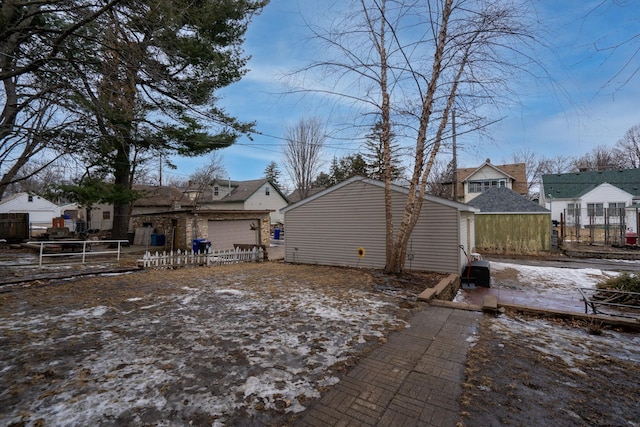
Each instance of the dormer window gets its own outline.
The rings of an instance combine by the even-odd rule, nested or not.
[[[265,187],[265,195],[268,196],[270,195],[270,187],[266,186],[268,187]]]
[[[29,194],[28,197],[28,202],[33,202],[33,195]]]
[[[217,196],[219,195],[219,188],[218,186],[214,186],[213,192],[214,190],[214,195]]]

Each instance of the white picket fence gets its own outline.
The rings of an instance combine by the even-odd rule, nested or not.
[[[138,265],[144,268],[173,268],[193,266],[199,266],[220,265],[247,262],[259,262],[264,260],[264,252],[262,248],[255,247],[249,250],[236,249],[223,251],[197,252],[190,250],[181,251],[181,250],[160,253],[156,251],[153,255],[149,250],[145,254],[142,259],[138,259]]]

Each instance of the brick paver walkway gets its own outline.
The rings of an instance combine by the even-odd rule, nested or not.
[[[302,426],[454,426],[459,417],[459,398],[464,377],[465,362],[470,342],[468,338],[474,335],[483,313],[433,306],[427,306],[412,317],[409,328],[392,334],[386,344],[374,350],[312,407],[308,409],[296,424]]]

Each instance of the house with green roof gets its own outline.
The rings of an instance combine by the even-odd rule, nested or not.
[[[552,211],[552,221],[564,220],[566,224],[574,224],[582,227],[593,225],[617,224],[638,232],[638,203],[640,199],[640,169],[624,169],[626,170],[583,171],[571,173],[543,175],[540,190],[540,204]]]

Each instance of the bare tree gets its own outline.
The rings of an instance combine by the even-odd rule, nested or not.
[[[207,163],[196,169],[189,177],[189,185],[196,187],[197,191],[194,201],[196,208],[199,206],[206,189],[212,185],[212,181],[217,178],[221,178],[226,177],[227,173],[223,163],[223,156],[218,152],[214,151],[208,155]]]
[[[580,157],[575,158],[573,162],[573,169],[577,171],[599,171],[624,168],[624,159],[618,156],[613,149],[613,148],[602,145],[596,147],[586,154]]]
[[[301,198],[306,198],[312,186],[312,183],[322,165],[322,160],[321,155],[326,138],[324,127],[318,118],[303,119],[299,120],[296,124],[288,128],[286,132],[286,139],[287,141],[284,152],[284,166],[296,190],[300,192]]]
[[[325,92],[346,97],[367,108],[380,119],[380,136],[384,149],[386,237],[386,272],[399,273],[404,267],[409,239],[421,212],[429,177],[440,149],[450,133],[448,120],[455,105],[460,127],[464,125],[480,128],[487,121],[477,114],[488,109],[480,107],[495,102],[497,90],[506,91],[515,71],[530,72],[535,56],[521,54],[533,43],[532,28],[519,4],[497,0],[427,0],[419,2],[406,0],[361,0],[353,2],[352,12],[346,19],[334,22],[333,28],[316,32],[317,37],[338,54],[337,58],[314,63],[304,71],[320,66],[332,85]],[[395,221],[391,199],[391,138],[392,134],[414,143],[410,153],[413,162],[406,202],[400,220]]]
[[[615,145],[613,150],[616,157],[620,159],[622,166],[627,169],[640,168],[640,125],[635,125],[626,131],[624,135]]]
[[[553,156],[555,157],[547,158],[545,157],[540,160],[540,164],[541,174],[560,174],[569,172],[572,168],[572,161],[570,157],[564,156]]]
[[[589,8],[586,12],[583,25],[595,39],[592,44],[596,54],[602,54],[603,62],[615,62],[618,66],[614,74],[607,76],[607,81],[600,87],[600,91],[608,87],[612,87],[615,93],[619,91],[640,74],[640,67],[638,59],[640,58],[640,33],[637,29],[637,22],[639,18],[637,4],[632,1],[608,0],[600,0],[594,3],[584,2]],[[628,33],[624,31],[614,32],[609,31],[605,34],[598,34],[597,30],[598,26],[588,21],[590,17],[604,13],[617,8],[621,9],[615,12],[616,19],[621,19],[617,26],[622,27],[636,28],[634,32]]]
[[[224,165],[224,160],[223,155],[219,152],[215,151],[210,153],[207,157],[206,163],[198,168],[189,176],[189,180],[195,183],[206,185],[210,185],[213,180],[217,178],[223,178],[228,175]]]
[[[453,191],[454,179],[454,168],[453,161],[446,162],[441,159],[437,159],[432,168],[427,187],[427,193],[434,196],[452,200],[454,199]]]

